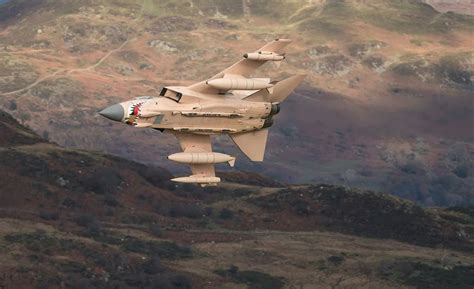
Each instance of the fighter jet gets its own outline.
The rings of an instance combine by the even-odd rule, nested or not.
[[[228,134],[243,153],[252,161],[261,162],[264,158],[268,134],[268,129],[273,125],[273,117],[280,112],[280,105],[303,80],[305,75],[297,75],[281,81],[272,81],[268,78],[252,78],[251,74],[259,67],[267,62],[279,62],[285,59],[285,49],[292,40],[286,39],[276,39],[256,51],[244,54],[242,59],[223,71],[208,79],[190,86],[165,86],[158,96],[143,96],[108,107],[98,113],[111,120],[118,121],[139,128],[150,128],[174,134],[181,144],[182,151],[168,156],[169,160],[190,165],[193,175],[171,179],[175,182],[199,184],[203,186],[216,185],[221,181],[215,174],[214,164],[227,163],[233,167],[236,157],[212,151],[211,135]]]

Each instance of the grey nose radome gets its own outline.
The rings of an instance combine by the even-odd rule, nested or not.
[[[124,117],[124,108],[119,104],[115,104],[113,105],[108,107],[99,112],[99,114],[111,120],[118,121],[122,121]]]

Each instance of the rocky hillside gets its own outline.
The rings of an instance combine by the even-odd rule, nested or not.
[[[171,175],[165,170],[146,166],[120,158],[81,150],[67,149],[46,141],[5,114],[0,113],[0,217],[0,286],[4,288],[245,288],[253,289],[308,287],[318,284],[326,288],[472,288],[474,268],[474,216],[471,208],[427,209],[389,195],[325,185],[289,187],[249,173],[221,173],[226,181],[221,187],[203,189],[193,186],[175,186],[166,181]]]
[[[333,183],[389,192],[426,205],[457,205],[473,203],[474,171],[474,134],[469,124],[474,122],[472,99],[473,51],[471,41],[474,17],[452,13],[441,13],[420,1],[354,1],[253,0],[245,1],[178,1],[148,0],[32,1],[12,0],[0,7],[0,105],[39,134],[65,147],[98,150],[140,162],[167,167],[176,173],[179,168],[165,161],[167,155],[179,150],[176,140],[165,134],[113,124],[97,115],[97,111],[108,105],[142,95],[156,95],[163,84],[190,84],[211,75],[237,60],[243,52],[254,50],[274,37],[289,37],[295,40],[286,62],[278,69],[270,64],[258,76],[270,76],[277,79],[296,73],[308,73],[307,82],[285,103],[271,134],[265,163],[251,163],[235,149],[229,138],[221,137],[215,142],[216,150],[238,155],[237,168],[265,174],[287,183]]]

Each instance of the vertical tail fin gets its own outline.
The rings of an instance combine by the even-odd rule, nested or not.
[[[268,135],[268,129],[263,129],[261,130],[245,133],[231,134],[230,136],[242,152],[253,161],[263,161]],[[297,75],[276,83],[274,86],[268,89],[262,89],[251,95],[245,98],[245,100],[257,102],[264,102],[279,103],[284,101],[289,95],[304,79],[306,75]]]

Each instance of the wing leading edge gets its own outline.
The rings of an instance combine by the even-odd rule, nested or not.
[[[216,89],[213,88],[206,84],[206,82],[215,79],[222,78],[226,75],[235,75],[246,78],[250,76],[255,70],[267,62],[269,60],[256,60],[252,59],[244,58],[209,79],[195,84],[188,87],[188,89],[198,92],[205,93],[217,93]],[[256,53],[262,52],[269,53],[284,54],[284,48],[291,43],[291,39],[276,39],[254,52]]]

